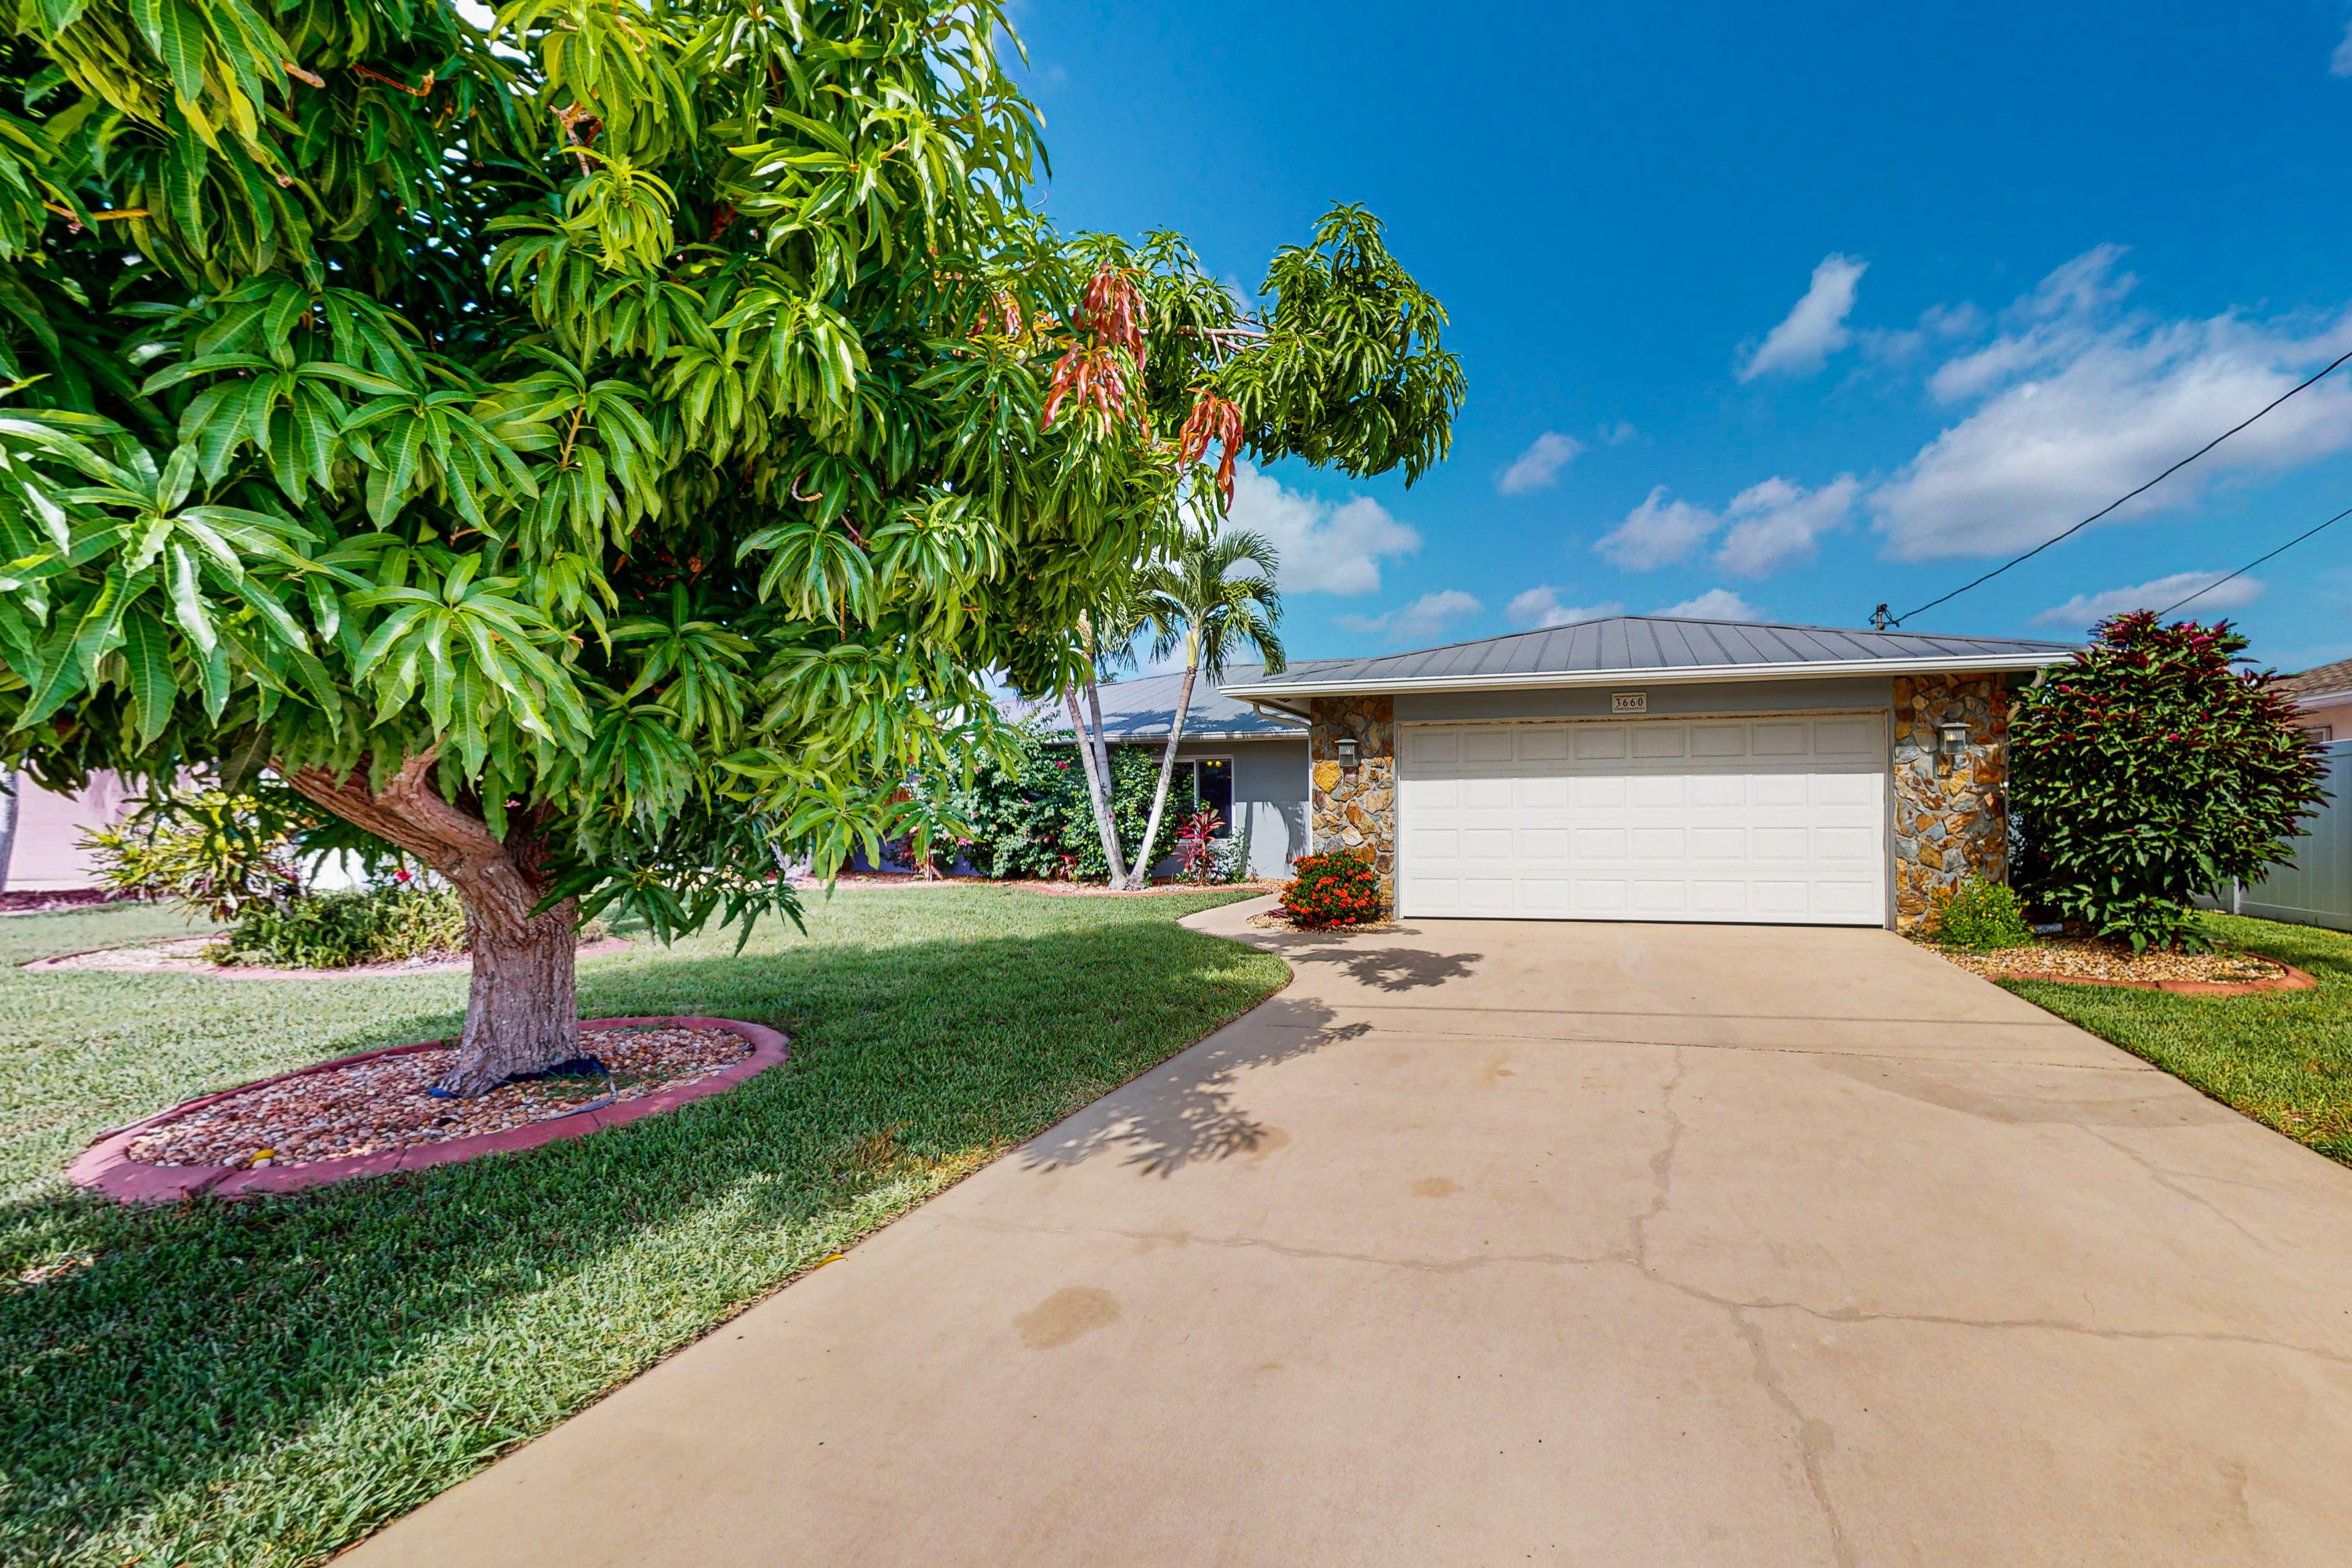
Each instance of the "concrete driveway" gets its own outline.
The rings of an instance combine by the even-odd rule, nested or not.
[[[1884,931],[1705,926],[1435,922],[1324,940],[1248,931],[1250,905],[1213,911],[1193,923],[1283,950],[1297,979],[1255,1013],[1049,1132],[359,1550],[361,1564],[1048,1563],[2340,1564],[2352,1560],[2352,1174]]]

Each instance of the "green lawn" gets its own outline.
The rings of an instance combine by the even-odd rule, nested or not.
[[[2018,981],[2001,982],[2009,990],[2168,1070],[2197,1089],[2322,1153],[2352,1164],[2352,936],[2325,930],[2210,913],[2203,919],[2223,941],[2295,964],[2319,980],[2318,990],[2230,997],[2199,997],[2143,991]]]
[[[793,1033],[793,1059],[728,1094],[614,1131],[526,1153],[282,1199],[131,1212],[70,1194],[60,1168],[96,1132],[197,1093],[355,1049],[453,1033],[462,1016],[462,977],[294,983],[15,971],[22,960],[187,929],[152,909],[0,921],[0,1562],[248,1565],[316,1563],[562,1419],[767,1291],[1254,1005],[1285,982],[1278,959],[1175,926],[1175,917],[1241,894],[1100,900],[979,890],[845,893],[811,913],[809,936],[765,931],[740,957],[715,938],[583,964],[582,1005],[592,1016],[695,1012],[775,1023]]]

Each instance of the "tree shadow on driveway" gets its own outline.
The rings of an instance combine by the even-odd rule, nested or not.
[[[1341,967],[1355,983],[1381,992],[1393,994],[1429,988],[1472,976],[1486,955],[1478,952],[1447,953],[1423,948],[1399,946],[1366,947],[1336,933],[1318,932],[1287,938],[1275,947],[1291,963],[1324,963]]]
[[[1028,1143],[1020,1155],[1027,1170],[1069,1168],[1103,1153],[1124,1153],[1124,1163],[1143,1174],[1166,1178],[1191,1163],[1258,1152],[1276,1145],[1281,1134],[1257,1120],[1236,1100],[1242,1075],[1360,1037],[1372,1028],[1368,1023],[1336,1025],[1329,1006],[1309,1000],[1278,996],[1202,1042],[1051,1129]]]

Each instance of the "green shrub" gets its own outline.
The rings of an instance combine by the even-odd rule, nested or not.
[[[2017,892],[2008,885],[1971,876],[1958,888],[1940,890],[1937,896],[1932,935],[1940,942],[1963,948],[1988,950],[2029,945],[2035,935]]]
[[[253,903],[225,939],[225,962],[286,968],[340,968],[361,964],[428,960],[461,955],[467,949],[463,906],[454,890],[409,883],[378,889],[340,890],[291,899],[283,905]]]
[[[960,855],[985,877],[1103,881],[1108,870],[1077,753],[1072,743],[1052,740],[1043,723],[1034,723],[1020,730],[1009,761],[991,755],[978,761],[971,779],[917,779],[909,786],[908,834],[890,847],[895,858],[914,866],[925,851],[942,868]],[[1158,744],[1109,747],[1114,785],[1112,806],[1123,852],[1131,855],[1149,817],[1161,756]],[[1168,804],[1149,864],[1173,853],[1181,826],[1195,811],[1190,769],[1180,765],[1171,782]]]
[[[293,840],[303,820],[275,797],[232,795],[215,788],[175,792],[150,800],[119,826],[92,830],[79,842],[92,854],[100,879],[114,892],[152,899],[175,899],[202,909],[217,920],[236,920],[250,910],[271,907],[300,891],[299,860]]]
[[[2250,645],[2227,623],[2160,625],[2151,613],[2136,612],[2102,624],[2092,646],[2014,698],[2010,725],[2012,815],[2023,842],[2016,880],[2035,903],[2135,946],[2202,946],[2188,900],[2232,879],[2251,881],[2288,858],[2302,821],[2323,797],[2316,746],[2296,727],[2294,704],[2274,688],[2272,673],[2240,672],[2232,663]]]
[[[1359,850],[1348,850],[1299,858],[1293,865],[1293,880],[1283,889],[1281,908],[1296,925],[1307,928],[1359,924],[1377,921],[1382,913],[1379,879],[1370,856]]]

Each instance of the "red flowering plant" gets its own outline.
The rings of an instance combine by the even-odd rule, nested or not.
[[[1379,920],[1383,912],[1378,875],[1369,854],[1360,850],[1345,850],[1301,858],[1293,864],[1294,878],[1282,893],[1281,909],[1296,926],[1307,928],[1362,924]]]
[[[2162,625],[2146,611],[2103,622],[2089,646],[2036,686],[2014,694],[2010,725],[2011,816],[2024,842],[2017,879],[2033,903],[2135,948],[2203,946],[2188,900],[2231,879],[2252,881],[2292,858],[2294,837],[2323,797],[2316,745],[2296,726],[2294,702],[2274,686],[2274,673],[2237,668],[2249,640],[2226,623]]]
[[[1180,874],[1187,880],[1205,884],[1213,880],[1217,866],[1217,848],[1214,837],[1223,826],[1221,815],[1213,808],[1203,806],[1195,812],[1184,821],[1177,838],[1175,849],[1180,861]]]

